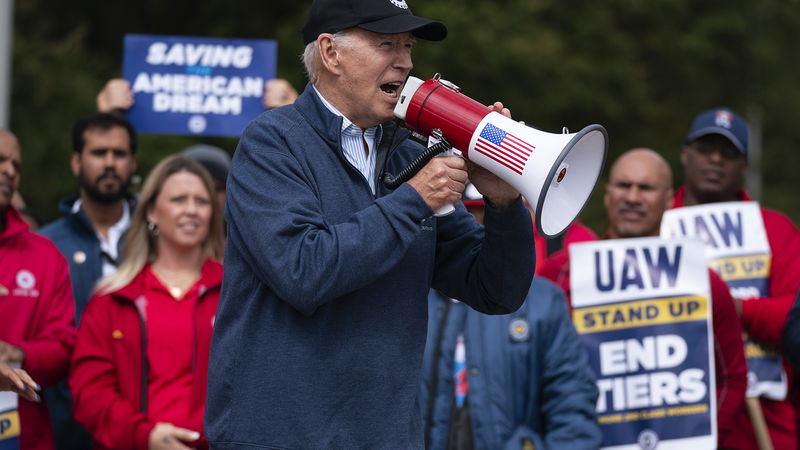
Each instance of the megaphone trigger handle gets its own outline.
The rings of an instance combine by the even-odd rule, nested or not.
[[[446,204],[448,205],[443,206],[436,211],[434,212],[434,216],[439,217],[445,216],[450,214],[455,211],[455,207],[451,204]]]
[[[441,129],[436,128],[431,131],[431,135],[428,139],[428,146],[432,147],[442,142],[446,142]],[[434,217],[440,217],[448,215],[455,211],[455,208],[452,204],[448,204],[438,209],[434,212]],[[448,149],[438,154],[437,157],[454,155],[454,148],[448,144]]]

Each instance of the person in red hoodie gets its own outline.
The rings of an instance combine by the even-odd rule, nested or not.
[[[631,149],[619,157],[612,166],[604,198],[610,228],[603,237],[609,239],[659,236],[661,218],[664,211],[671,207],[673,194],[671,169],[662,156],[650,149]],[[734,426],[739,417],[747,418],[744,406],[744,397],[746,389],[746,366],[741,336],[742,331],[737,319],[734,304],[729,290],[723,281],[713,272],[709,270],[711,293],[717,403],[717,429],[720,448],[728,448]],[[540,275],[553,281],[564,289],[570,300],[569,259],[568,248],[553,255],[545,264]]]
[[[685,174],[685,185],[675,192],[674,207],[690,206],[709,203],[753,200],[742,187],[744,175],[748,165],[749,128],[747,122],[732,110],[725,108],[717,108],[703,112],[695,117],[681,152],[681,161]],[[788,217],[776,211],[762,207],[761,212],[772,257],[769,276],[769,297],[735,299],[742,326],[751,338],[771,346],[780,346],[782,329],[800,285],[800,232]],[[789,381],[788,398],[784,400],[773,400],[761,397],[760,401],[774,449],[798,449],[797,413],[790,400],[797,395],[796,384]],[[738,422],[734,433],[739,444],[736,448],[756,448],[756,440],[751,422],[745,417]],[[784,369],[789,380],[794,376],[794,369],[784,360]]]
[[[209,350],[222,279],[223,232],[219,205],[213,198],[213,182],[207,171],[197,162],[185,156],[173,155],[160,162],[145,181],[125,244],[126,259],[115,274],[101,280],[84,313],[79,330],[69,378],[76,420],[88,429],[98,448],[131,449],[181,449],[190,446],[205,447],[203,424]]]
[[[74,316],[74,303],[66,260],[49,240],[30,231],[27,224],[10,202],[19,185],[21,165],[21,152],[17,138],[7,130],[0,129],[0,363],[19,366],[43,385],[51,385],[66,377],[70,357],[75,341]],[[51,449],[55,447],[46,403],[20,400],[17,407],[20,423],[19,446],[26,449]]]

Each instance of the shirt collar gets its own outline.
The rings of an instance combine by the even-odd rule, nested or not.
[[[362,129],[354,124],[336,108],[325,99],[323,95],[319,92],[312,83],[312,88],[323,104],[330,112],[342,118],[342,126],[340,132],[342,134],[349,134],[353,129],[358,130]],[[373,138],[380,127],[378,124],[377,126],[369,128],[363,131],[366,138]]]
[[[127,230],[130,225],[131,220],[130,215],[130,206],[127,201],[124,201],[123,210],[123,214],[119,221],[110,227],[109,233],[111,234],[112,232],[121,236]]]
[[[131,221],[130,216],[130,204],[127,199],[123,199],[123,213],[121,217],[115,224],[110,227],[110,233],[113,232],[118,234],[122,234],[129,226]],[[71,212],[76,213],[81,210],[82,203],[82,199],[78,198],[73,204]]]

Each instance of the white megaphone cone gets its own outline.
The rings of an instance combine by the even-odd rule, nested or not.
[[[537,231],[544,237],[551,238],[562,234],[583,209],[600,175],[607,152],[608,140],[605,129],[599,125],[590,125],[576,133],[547,133],[522,124],[493,111],[459,92],[458,88],[444,80],[436,78],[424,82],[416,77],[409,77],[395,109],[395,115],[404,120],[409,128],[427,137],[436,130],[466,158],[495,174],[519,191],[534,208]]]

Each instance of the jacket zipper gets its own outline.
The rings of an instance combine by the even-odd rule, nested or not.
[[[391,136],[386,135],[382,136],[389,139],[388,147],[386,151],[386,156],[383,161],[382,167],[377,174],[375,182],[375,192],[374,197],[378,198],[377,192],[378,193],[383,176],[386,172],[390,158],[391,158],[396,150],[404,140],[408,138],[411,134],[410,132],[404,137],[402,137],[403,133],[400,133],[401,139],[396,139],[401,128],[401,125],[395,120]]]
[[[147,414],[148,398],[148,383],[147,378],[149,369],[149,365],[147,359],[147,334],[145,320],[140,310],[134,305],[140,320],[141,329],[142,359],[141,388],[140,398],[141,410],[143,414]]]
[[[445,299],[442,309],[437,335],[434,342],[431,369],[431,381],[428,386],[428,394],[427,417],[424,433],[424,440],[425,448],[429,448],[430,445],[431,431],[433,423],[433,417],[436,401],[438,396],[439,368],[442,350],[442,342],[444,337],[444,333],[451,307],[451,300]]]

